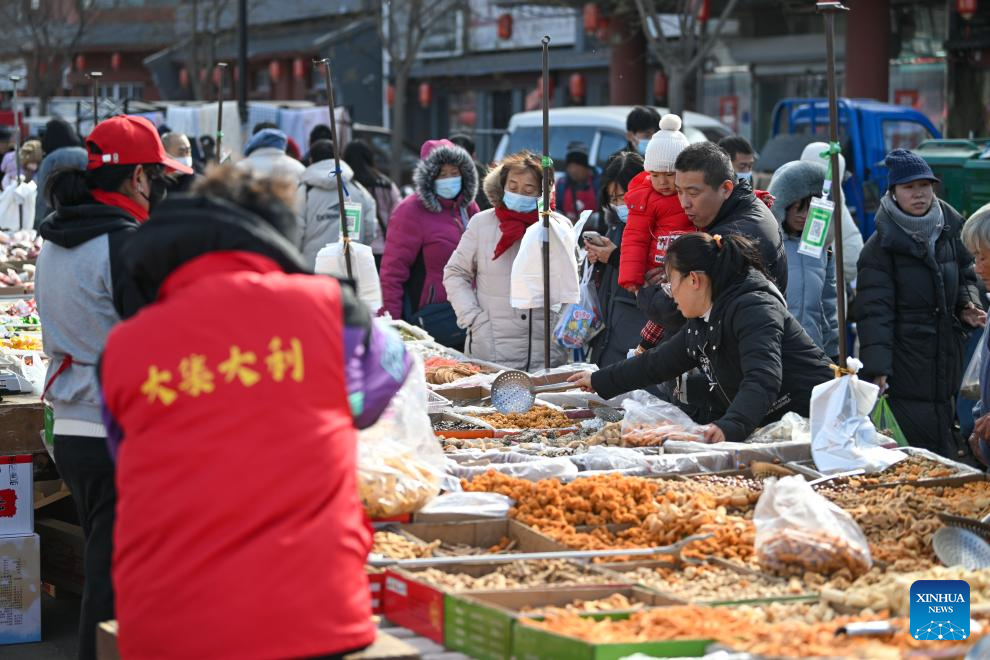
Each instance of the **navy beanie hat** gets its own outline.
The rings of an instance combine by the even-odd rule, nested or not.
[[[909,183],[920,180],[928,180],[934,183],[939,181],[926,161],[916,154],[904,149],[895,149],[888,153],[885,159],[885,164],[888,169],[888,186],[891,190],[895,186]]]

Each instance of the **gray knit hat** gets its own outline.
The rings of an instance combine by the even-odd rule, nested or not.
[[[779,222],[783,224],[788,207],[810,196],[820,196],[825,178],[826,168],[820,163],[804,161],[791,161],[778,168],[774,174],[767,190],[775,197],[772,212]]]

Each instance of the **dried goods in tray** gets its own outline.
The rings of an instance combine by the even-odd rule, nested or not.
[[[550,584],[606,584],[614,582],[614,578],[594,571],[585,566],[565,560],[538,560],[534,561],[517,561],[499,565],[490,572],[477,577],[468,574],[444,571],[436,568],[430,568],[415,572],[415,579],[454,592],[465,591],[494,590],[533,587],[540,587]]]
[[[680,569],[660,567],[642,567],[619,573],[624,579],[691,603],[718,602],[801,596],[809,594],[809,590],[798,577],[787,580],[776,579],[753,572],[743,572],[725,566],[707,563],[695,566],[690,565]]]
[[[531,616],[546,616],[569,613],[573,614],[639,610],[644,608],[646,604],[642,602],[632,601],[625,595],[617,593],[605,598],[590,600],[583,600],[577,599],[567,605],[559,606],[549,606],[527,607],[522,608],[519,612]]]
[[[879,473],[854,477],[849,479],[850,487],[859,487],[865,485],[871,485],[932,479],[938,479],[959,476],[960,472],[950,465],[920,456],[910,456]]]
[[[443,357],[429,357],[424,360],[424,366],[427,383],[437,385],[448,384],[481,372],[481,368],[475,365]]]
[[[542,406],[537,406],[525,413],[512,413],[508,414],[496,413],[477,415],[477,418],[489,424],[497,429],[535,429],[568,428],[575,426],[575,422],[569,418],[563,412]]]
[[[411,559],[431,557],[435,554],[436,549],[441,545],[440,541],[425,543],[394,532],[384,531],[375,531],[373,538],[372,554],[379,554],[392,559]]]
[[[990,604],[990,569],[978,570],[969,570],[959,567],[949,568],[938,566],[927,570],[906,573],[886,572],[875,569],[851,582],[847,579],[835,579],[822,586],[821,595],[824,600],[849,609],[878,611],[885,610],[896,616],[910,616],[910,588],[915,580],[965,580],[970,586],[970,606]]]

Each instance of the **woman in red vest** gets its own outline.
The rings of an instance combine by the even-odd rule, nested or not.
[[[168,199],[132,240],[124,254],[125,268],[147,306],[112,331],[100,366],[111,449],[117,460],[118,511],[112,564],[123,658],[268,658],[333,657],[365,647],[375,640],[365,563],[372,537],[358,495],[356,480],[356,429],[372,425],[404,381],[411,363],[398,336],[375,325],[350,291],[333,279],[308,275],[294,243],[291,186],[253,178],[227,167],[210,175],[193,197]]]

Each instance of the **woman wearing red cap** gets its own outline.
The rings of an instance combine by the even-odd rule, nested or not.
[[[192,173],[190,169],[169,158],[152,123],[142,117],[118,116],[100,123],[86,140],[87,170],[64,170],[53,173],[44,191],[55,212],[43,221],[38,232],[46,240],[38,259],[36,297],[43,328],[44,351],[51,359],[43,398],[54,408],[54,448],[57,465],[73,496],[86,539],[84,561],[85,582],[80,620],[79,658],[95,658],[95,625],[114,616],[114,601],[110,575],[111,543],[115,505],[114,468],[107,449],[96,366],[111,326],[137,309],[136,298],[121,285],[120,255],[123,244],[165,194],[166,172]]]

